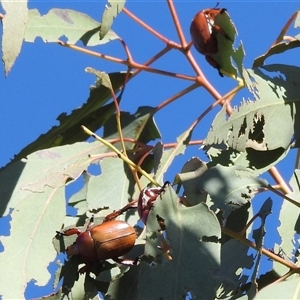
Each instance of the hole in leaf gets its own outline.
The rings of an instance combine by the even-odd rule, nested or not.
[[[200,238],[200,241],[205,242],[210,242],[219,243],[220,241],[220,239],[216,236],[203,236],[201,240]]]
[[[0,232],[0,236],[9,236],[10,234],[10,221],[12,220],[11,216],[13,209],[10,209],[10,211],[8,215],[4,217],[0,218],[0,226],[1,230]],[[3,252],[4,250],[4,248],[1,242],[0,243],[0,252]]]
[[[101,169],[99,164],[90,164],[87,169],[87,172],[91,175],[97,176],[101,174]]]
[[[25,299],[29,299],[42,297],[42,296],[53,293],[53,288],[51,284],[48,284],[44,286],[40,286],[38,285],[36,280],[32,279],[32,280],[28,282],[27,286],[24,293]],[[64,254],[58,254],[53,262],[49,263],[49,264],[47,268],[50,274],[52,274],[51,278],[49,282],[53,282],[58,266],[57,261],[63,260],[63,258]],[[59,282],[57,287],[59,288],[62,284],[63,283]]]
[[[75,205],[80,201],[84,201],[86,200],[84,194],[82,198],[83,199],[81,199],[70,204],[69,202],[75,194],[79,193],[84,187],[85,185],[85,181],[84,176],[86,175],[81,175],[78,179],[72,182],[65,186],[66,201],[67,209],[67,215],[72,216],[78,215],[77,214],[77,209],[74,208]]]
[[[238,137],[243,136],[241,135],[245,135],[246,130],[247,126],[247,119],[245,116],[244,119],[243,123],[240,128],[238,135]]]
[[[251,196],[249,196],[249,195],[245,193],[241,193],[241,197],[247,200],[251,200]]]
[[[259,117],[256,113],[253,119],[253,130],[249,132],[248,138],[252,140],[254,140],[259,143],[263,143],[264,139],[264,135],[263,130],[265,123],[265,119],[263,115],[262,115]]]

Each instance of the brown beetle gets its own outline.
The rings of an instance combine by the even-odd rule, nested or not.
[[[77,228],[72,228],[67,230],[62,234],[67,236],[77,234],[78,236],[75,242],[71,246],[67,247],[66,251],[69,256],[74,255],[78,255],[82,262],[86,264],[86,265],[78,271],[81,273],[89,272],[89,271],[93,263],[100,262],[108,259],[112,259],[119,263],[130,265],[134,265],[135,261],[120,259],[119,257],[129,252],[134,246],[136,238],[136,233],[133,227],[126,222],[119,220],[110,220],[95,226],[93,226],[92,220],[88,225],[86,231],[81,231]]]
[[[93,227],[93,220],[91,219],[87,226],[86,230],[82,231],[77,228],[71,228],[59,234],[68,236],[77,234],[77,239],[71,246],[67,247],[66,252],[69,256],[77,255],[84,264],[86,265],[79,270],[80,273],[89,272],[91,267],[94,263],[103,261],[107,259],[112,259],[119,263],[127,265],[133,265],[137,263],[138,259],[134,260],[123,259],[119,258],[129,252],[134,246],[136,239],[136,233],[133,227],[126,222],[114,219],[129,209],[136,208],[136,204],[138,201],[138,210],[142,221],[146,224],[149,213],[159,195],[165,191],[166,186],[171,183],[167,182],[161,188],[147,188],[143,189],[138,200],[133,201],[122,208],[107,215],[102,223]]]
[[[217,15],[222,14],[227,10],[224,8],[221,9],[214,8],[210,9],[205,9],[196,14],[190,25],[190,32],[193,44],[198,52],[204,55],[209,64],[220,71],[221,66],[209,55],[215,54],[219,51],[218,42],[216,35],[219,33],[226,37],[226,39],[230,39],[226,33],[224,32],[222,28],[215,24],[215,19]],[[220,76],[223,76],[223,74],[219,72]]]

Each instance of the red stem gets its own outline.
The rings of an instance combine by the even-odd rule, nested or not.
[[[269,173],[273,178],[277,184],[279,184],[282,190],[285,194],[288,194],[292,192],[281,175],[278,171],[276,167],[275,166],[271,168],[270,167]]]
[[[165,37],[159,33],[140,19],[132,13],[126,8],[124,7],[122,11],[128,16],[138,23],[140,25],[151,33],[163,42],[172,47],[173,48],[180,49],[183,47],[177,43],[169,40]]]
[[[129,62],[130,61],[120,59],[112,56],[106,55],[89,50],[78,46],[69,44],[59,40],[58,43],[62,46],[93,56],[99,58],[106,59],[106,60],[126,65],[131,68],[142,70],[152,73],[168,76],[172,77],[191,81],[196,81],[195,77],[192,76],[175,73],[148,67],[142,64],[137,63],[133,61]]]
[[[169,0],[167,1],[175,27],[181,43],[182,48],[184,49],[187,47],[187,43],[184,35],[182,29],[177,13],[172,0]]]

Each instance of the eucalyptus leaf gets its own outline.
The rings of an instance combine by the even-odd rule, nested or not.
[[[15,1],[9,1],[1,0],[1,4],[5,13],[5,18],[2,19],[3,28],[2,45],[2,59],[4,63],[5,67],[6,76],[11,69],[13,65],[21,50],[26,29],[28,21],[28,14],[27,1],[21,1],[23,2]]]
[[[51,280],[51,275],[47,269],[49,263],[55,261],[56,253],[52,245],[52,238],[55,234],[56,228],[60,228],[65,216],[65,203],[64,188],[60,187],[57,188],[45,187],[43,193],[32,193],[26,197],[17,205],[12,213],[10,236],[1,236],[1,242],[5,251],[0,252],[0,266],[2,270],[11,270],[5,274],[6,280],[0,281],[0,286],[2,297],[6,299],[24,299],[25,290],[27,283],[33,279],[41,286],[45,285]],[[39,268],[35,268],[38,264]],[[23,270],[21,273],[20,268]]]
[[[209,53],[209,56],[213,58],[217,63],[220,67],[220,68],[233,75],[233,76],[237,76],[237,71],[236,67],[232,64],[232,60],[234,60],[240,72],[242,69],[242,63],[244,55],[244,52],[242,44],[240,44],[238,49],[234,49],[233,45],[237,32],[236,28],[231,19],[228,13],[225,10],[224,12],[216,15],[214,22],[214,24],[220,27],[226,33],[226,37],[222,32],[217,32],[216,36],[218,43],[218,52],[213,54]]]
[[[112,1],[108,0],[109,3],[110,4],[105,6],[105,10],[102,16],[102,19],[100,28],[100,32],[99,37],[100,35],[100,40],[104,39],[109,31],[109,30],[111,27],[114,20],[121,11],[125,4],[126,0],[124,0]]]
[[[187,201],[190,205],[194,205],[206,201],[206,196],[207,196],[205,192],[201,191],[199,184],[202,175],[207,171],[207,167],[205,163],[198,158],[194,157],[187,161],[182,168],[180,173],[176,175],[175,181],[177,184],[181,183],[184,188],[184,195]]]
[[[278,228],[278,232],[281,238],[281,242],[279,246],[287,255],[287,256],[292,258],[293,262],[296,262],[295,252],[297,249],[294,243],[295,240],[299,240],[298,235],[300,232],[300,228],[299,224],[300,214],[298,209],[295,209],[294,205],[283,199],[283,202],[279,214],[280,225]],[[300,170],[296,169],[293,174],[289,182],[292,189],[292,193],[287,194],[288,197],[295,200],[299,202],[300,200],[300,187],[299,183],[300,175]],[[282,275],[286,273],[286,268],[280,264],[274,263],[274,270],[278,273]]]
[[[215,207],[221,209],[224,213],[224,218],[227,218],[231,211],[241,207],[250,201],[254,197],[254,193],[259,187],[267,185],[266,183],[258,178],[255,177],[251,171],[244,168],[232,167],[223,167],[225,166],[220,166],[213,167],[207,170],[200,178],[200,188],[209,194]]]
[[[28,18],[29,19],[25,35],[25,41],[32,42],[38,37],[42,38],[44,42],[56,42],[60,37],[65,36],[68,40],[68,44],[74,44],[81,40],[87,46],[94,46],[107,43],[112,40],[120,38],[112,31],[109,32],[104,39],[100,40],[96,33],[97,33],[100,27],[100,23],[94,20],[86,14],[69,9],[63,9],[53,8],[45,15],[42,17],[37,9],[29,10]]]
[[[104,206],[108,206],[111,211],[119,209],[133,200],[133,192],[135,191],[130,188],[135,183],[132,175],[129,169],[120,158],[105,158],[100,162],[101,170],[101,174],[98,176],[92,176],[89,180],[87,187],[87,201],[88,209],[91,210]],[[136,213],[128,211],[123,217],[133,225],[137,223],[138,219]],[[104,211],[105,215],[107,215],[108,211]]]
[[[180,205],[178,198],[173,189],[169,187],[159,200],[156,201],[154,209],[150,213],[147,223],[147,236],[144,261],[150,261],[150,265],[146,262],[142,262],[139,280],[139,298],[144,299],[177,299],[191,291],[193,298],[206,299],[213,299],[217,285],[217,281],[213,276],[220,267],[220,245],[218,241],[221,235],[220,226],[215,214],[203,203],[188,208]],[[168,260],[163,246],[166,239],[169,241],[170,253],[172,260]],[[158,231],[160,227],[157,221],[157,215],[164,219],[165,229],[164,233]],[[158,245],[163,249],[156,248]],[[207,284],[200,284],[205,281]]]
[[[131,114],[128,112],[121,112],[121,117],[120,115],[123,137],[126,138],[131,138],[139,141],[146,144],[150,141],[161,137],[161,135],[153,117],[153,113],[155,110],[155,108],[147,106],[140,106],[135,113]],[[104,127],[104,132],[103,137],[112,139],[115,138],[119,138],[119,135],[116,124],[116,117],[114,114],[106,123]],[[130,143],[125,143],[126,147],[129,149],[134,147],[134,144]],[[118,146],[118,143],[113,145]]]
[[[249,247],[244,244],[232,239],[223,245],[221,249],[221,267],[218,273],[218,277],[220,278],[220,286],[217,297],[218,299],[222,298],[226,295],[230,295],[234,294],[237,286],[242,285],[246,283],[248,278],[245,274],[243,277],[242,272],[243,268],[252,269],[254,259],[253,255],[248,255]]]
[[[278,283],[270,285],[258,292],[254,299],[254,300],[269,299],[299,299],[300,297],[300,283],[298,278],[297,278],[293,280],[282,281]]]
[[[226,108],[224,107],[214,120],[205,142],[206,145],[220,144],[224,143],[230,147],[240,152],[244,152],[248,147],[260,151],[265,151],[274,150],[280,148],[287,150],[291,144],[293,138],[299,138],[300,129],[298,112],[299,106],[300,92],[294,88],[294,84],[300,85],[300,68],[294,66],[280,65],[270,65],[259,69],[247,70],[244,75],[248,88],[253,94],[257,101],[248,100],[244,100],[240,106],[234,109],[230,117],[226,118]]]
[[[176,139],[177,143],[176,143],[175,147],[172,148],[168,150],[163,151],[160,163],[156,173],[155,172],[154,176],[157,181],[157,182],[162,183],[164,182],[164,174],[171,164],[177,155],[179,155],[184,154],[187,144],[188,144],[192,134],[192,130],[188,130],[183,133]]]

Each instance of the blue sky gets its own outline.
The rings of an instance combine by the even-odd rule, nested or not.
[[[84,103],[89,96],[89,86],[95,83],[95,77],[84,72],[85,67],[90,67],[107,72],[126,70],[124,66],[92,57],[61,47],[56,44],[46,44],[39,38],[33,43],[24,43],[20,55],[7,78],[0,77],[1,94],[0,129],[1,148],[0,167],[4,165],[25,146],[57,124],[56,118],[63,112],[69,113]],[[241,39],[246,53],[244,67],[251,67],[254,58],[264,53],[273,42],[288,19],[300,7],[298,2],[221,1],[220,7],[226,7],[237,28],[238,34],[236,46]],[[155,117],[165,143],[175,142],[177,136],[187,129],[200,114],[214,100],[203,89],[199,88],[191,93],[168,106]],[[191,83],[176,79],[150,74],[144,72],[130,82],[126,89],[121,105],[121,110],[135,112],[138,106],[148,105],[155,106],[186,87]],[[122,13],[116,20],[112,28],[127,43],[135,61],[142,63],[164,47],[162,43]],[[177,42],[178,38],[171,19],[166,1],[128,1],[126,7],[165,36]],[[50,8],[71,8],[88,14],[96,20],[100,20],[105,1],[29,1],[28,8],[36,8],[44,15]],[[188,41],[190,21],[199,10],[216,6],[216,2],[186,1],[174,1]],[[231,79],[219,77],[218,72],[210,67],[202,56],[193,49],[194,56],[207,77],[222,95],[237,85]],[[158,68],[190,75],[194,74],[183,55],[174,50],[165,57],[153,65]],[[191,147],[184,156],[178,158],[167,175],[172,178],[181,168],[182,164],[193,155],[205,157],[196,147]],[[124,58],[123,50],[118,42],[114,41],[106,45],[93,47],[92,50],[111,55]],[[193,139],[204,139],[214,116],[221,107],[217,107],[200,124],[195,131]],[[285,54],[268,59],[266,63],[281,63],[296,64],[300,61],[297,49]],[[277,166],[288,181],[292,174],[295,154],[293,150],[287,158]],[[234,103],[239,104],[243,96],[248,97],[248,91],[244,91],[235,98]],[[290,30],[290,35],[296,34],[298,30]]]

